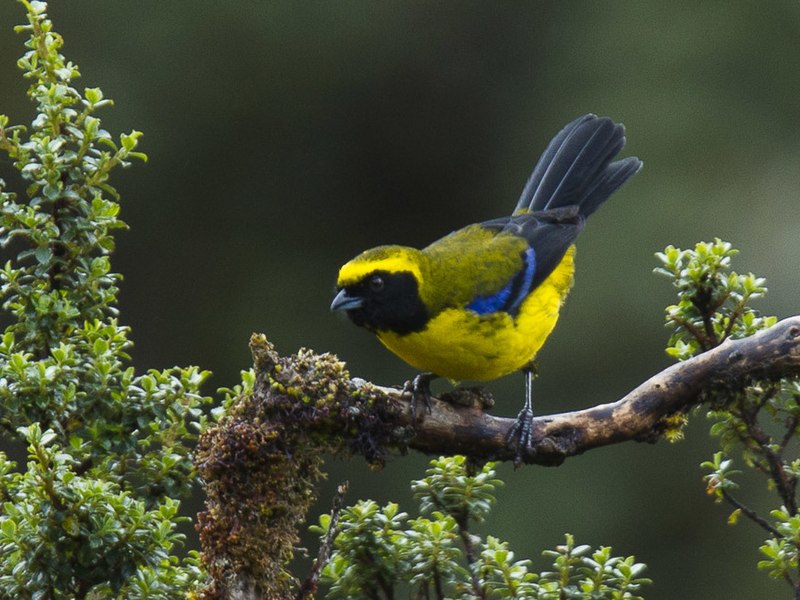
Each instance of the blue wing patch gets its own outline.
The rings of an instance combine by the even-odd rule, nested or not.
[[[535,251],[531,246],[522,254],[523,268],[512,279],[509,283],[496,293],[488,296],[481,296],[474,299],[466,308],[480,315],[501,311],[516,314],[521,304],[529,293],[536,269]]]
[[[498,292],[490,296],[483,296],[475,298],[466,308],[480,315],[486,314],[499,311],[506,303],[511,295],[513,280]]]

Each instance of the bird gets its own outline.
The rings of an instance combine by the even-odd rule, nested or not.
[[[568,123],[550,141],[529,176],[512,214],[463,227],[421,249],[398,245],[382,245],[362,252],[339,269],[331,311],[344,311],[353,323],[375,334],[385,347],[421,373],[403,387],[412,393],[411,411],[415,414],[417,398],[422,396],[430,412],[430,382],[438,376],[454,381],[490,381],[520,370],[525,376],[525,402],[507,435],[507,442],[516,446],[516,464],[533,440],[532,384],[534,359],[556,325],[561,307],[572,286],[575,267],[575,241],[590,215],[642,167],[643,163],[636,156],[613,161],[626,143],[624,126],[607,117],[586,114]]]

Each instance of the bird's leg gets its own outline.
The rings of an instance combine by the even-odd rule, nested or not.
[[[420,398],[423,400],[429,414],[432,412],[431,395],[430,385],[432,380],[437,378],[438,376],[430,372],[424,372],[416,375],[413,379],[406,382],[403,387],[403,394],[410,392],[411,396],[410,405],[412,420],[416,420],[416,415],[417,403]]]
[[[522,462],[522,456],[524,451],[531,447],[533,428],[532,393],[532,382],[535,370],[532,363],[523,368],[523,372],[525,377],[525,402],[523,408],[518,414],[516,421],[510,429],[507,435],[506,440],[508,444],[514,444],[516,447],[516,453],[514,463],[517,468]]]

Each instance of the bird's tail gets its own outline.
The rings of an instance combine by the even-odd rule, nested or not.
[[[611,194],[640,169],[643,163],[637,157],[630,157],[614,162],[610,162],[626,144],[623,124],[615,124],[610,118],[587,114],[569,123],[552,139],[540,158],[526,184],[513,214],[576,206],[580,215],[587,217],[597,209]]]

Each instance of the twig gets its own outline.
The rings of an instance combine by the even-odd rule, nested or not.
[[[486,591],[483,586],[477,572],[472,568],[477,560],[476,552],[471,533],[465,527],[459,526],[459,531],[463,546],[464,544],[466,558],[471,576],[473,591],[478,599],[486,599]]]
[[[800,423],[800,415],[795,415],[788,421],[787,425],[786,432],[783,437],[779,446],[779,453],[782,455],[790,441],[794,438],[796,431],[795,431]]]
[[[722,490],[722,495],[725,500],[760,526],[777,539],[783,537],[781,533],[772,525],[760,516],[754,511],[740,502],[725,490]]]
[[[338,534],[338,524],[345,496],[349,486],[348,482],[338,484],[336,494],[333,499],[328,529],[319,549],[318,555],[314,562],[310,573],[301,586],[296,596],[296,600],[305,600],[313,598],[318,588],[321,572],[329,561],[335,540]]]

